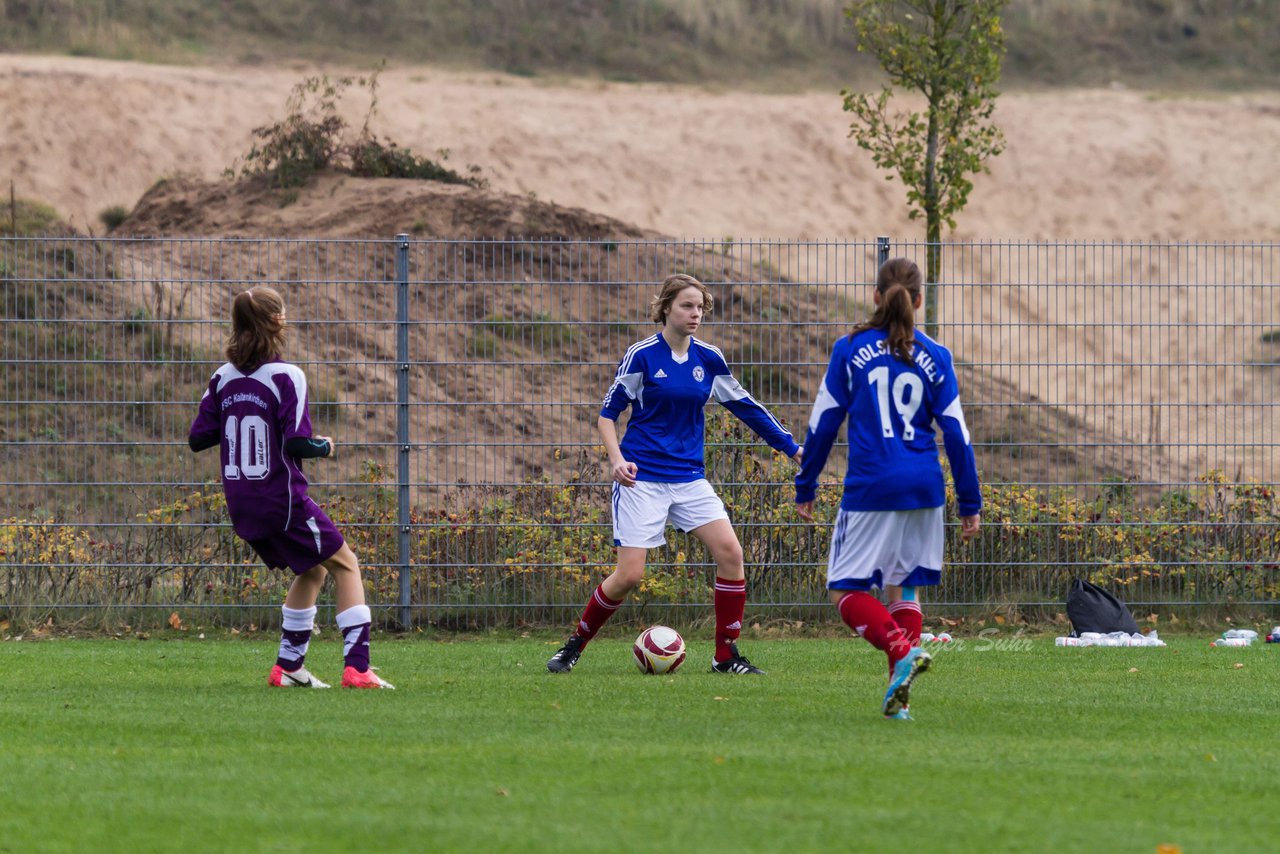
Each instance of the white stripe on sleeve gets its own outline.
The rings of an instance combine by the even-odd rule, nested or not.
[[[960,427],[965,444],[970,446],[971,442],[970,435],[964,416],[958,395],[945,409],[942,413],[942,417],[949,417],[957,421]]]
[[[747,398],[751,398],[749,394],[741,385],[732,374],[717,375],[713,380],[711,398],[719,403]]]
[[[838,409],[840,405],[828,388],[824,378],[814,403],[808,423],[808,429],[812,432],[816,432],[821,418],[825,413],[833,409]]]

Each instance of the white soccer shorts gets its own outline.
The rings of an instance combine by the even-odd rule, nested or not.
[[[667,483],[639,481],[632,487],[625,487],[615,482],[612,491],[613,543],[618,546],[641,548],[653,548],[666,544],[664,531],[668,521],[684,533],[716,520],[729,518],[723,503],[706,479],[683,483]]]
[[[888,585],[911,586],[937,585],[940,580],[944,545],[943,507],[901,511],[839,511],[834,527],[828,562],[828,589],[867,590]]]

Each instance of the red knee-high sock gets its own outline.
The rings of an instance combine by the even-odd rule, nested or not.
[[[729,645],[740,636],[746,600],[745,579],[733,580],[717,577],[714,585],[715,637],[715,661],[725,661],[733,656]]]
[[[876,598],[863,591],[851,591],[840,600],[837,606],[843,620],[848,626],[878,649],[886,652],[891,673],[893,667],[912,648],[904,631],[895,621],[883,604]]]
[[[575,633],[587,641],[593,638],[596,634],[613,615],[621,604],[621,600],[610,599],[603,591],[601,583],[593,592],[586,605],[578,623]]]
[[[888,611],[898,625],[904,630],[912,646],[919,646],[922,629],[922,611],[917,601],[902,600],[888,606]]]

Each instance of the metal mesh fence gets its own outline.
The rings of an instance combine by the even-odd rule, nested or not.
[[[366,571],[370,600],[384,623],[452,627],[567,622],[613,563],[605,459],[594,426],[601,399],[628,344],[652,333],[647,304],[670,272],[688,272],[712,286],[717,306],[701,337],[723,349],[738,379],[801,438],[831,343],[870,312],[870,283],[885,252],[925,262],[926,244],[880,242],[416,241],[403,237],[382,241],[0,239],[0,309],[3,313],[4,394],[0,404],[0,606],[23,620],[59,610],[94,620],[178,612],[226,622],[270,621],[284,593],[288,573],[264,570],[228,527],[213,454],[192,455],[185,440],[198,398],[223,357],[231,295],[253,284],[271,284],[285,296],[292,335],[286,357],[307,371],[314,428],[339,442],[336,459],[307,462],[313,496],[340,525]],[[953,350],[984,487],[984,534],[965,546],[949,530],[945,581],[928,598],[935,607],[1055,606],[1074,576],[1103,582],[1132,604],[1273,603],[1280,588],[1275,419],[1280,347],[1276,244],[944,243],[932,333]],[[827,525],[802,525],[791,510],[793,468],[719,407],[708,413],[708,473],[728,505],[746,554],[751,613],[761,618],[823,615]],[[668,546],[654,551],[630,617],[696,620],[708,615],[713,568],[697,540],[669,531]],[[837,505],[845,448],[836,447],[820,498],[829,518]]]

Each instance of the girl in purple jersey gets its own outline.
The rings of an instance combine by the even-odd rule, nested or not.
[[[890,718],[911,719],[907,707],[911,684],[930,665],[931,657],[918,647],[923,617],[915,593],[917,586],[938,584],[942,565],[945,492],[934,429],[941,431],[955,483],[964,541],[979,533],[982,501],[976,466],[949,350],[915,329],[914,316],[923,303],[923,279],[916,263],[901,257],[882,264],[877,277],[874,315],[836,343],[810,418],[803,467],[796,479],[796,507],[801,518],[812,522],[817,483],[841,424],[848,420],[849,455],[840,510],[835,523],[828,563],[829,597],[850,629],[887,654],[890,676],[881,711]],[[868,592],[877,586],[887,590],[888,607]]]
[[[743,551],[724,506],[704,476],[704,406],[713,399],[730,410],[775,449],[799,461],[801,450],[788,431],[735,380],[720,350],[693,337],[705,317],[710,314],[714,301],[704,284],[689,275],[669,276],[651,305],[651,318],[663,331],[632,345],[624,356],[602,406],[596,426],[609,456],[613,482],[612,515],[618,567],[592,594],[573,634],[546,664],[551,672],[570,672],[589,641],[643,579],[648,549],[665,544],[664,530],[668,522],[702,540],[718,566],[714,586],[715,648],[711,670],[728,674],[763,674],[737,649],[746,599]],[[619,442],[615,421],[628,406],[631,410],[624,438]]]
[[[280,294],[268,287],[257,286],[235,296],[232,308],[232,332],[226,348],[227,362],[215,372],[203,396],[188,438],[193,452],[220,446],[221,474],[228,511],[236,533],[250,545],[269,568],[288,567],[296,574],[282,606],[282,633],[278,656],[267,681],[274,687],[329,688],[303,666],[313,627],[318,595],[328,574],[336,584],[337,624],[344,637],[344,669],[341,685],[350,688],[394,688],[369,667],[370,609],[366,606],[359,562],[334,524],[308,495],[302,459],[334,456],[335,446],[331,437],[311,435],[305,373],[280,358],[286,341],[285,310]]]

